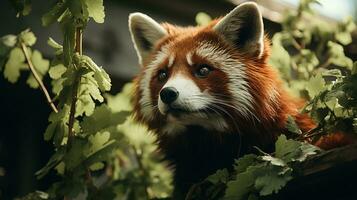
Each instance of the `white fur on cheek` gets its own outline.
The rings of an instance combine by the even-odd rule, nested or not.
[[[151,97],[151,93],[150,84],[153,74],[157,66],[161,63],[168,57],[169,53],[168,46],[163,46],[160,51],[156,53],[155,57],[151,63],[145,68],[144,74],[140,82],[141,98],[139,101],[141,108],[141,113],[145,119],[150,120],[152,120],[154,116],[154,108]]]

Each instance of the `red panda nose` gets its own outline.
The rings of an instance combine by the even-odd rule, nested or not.
[[[166,104],[170,104],[171,103],[177,99],[179,95],[179,92],[173,87],[167,87],[163,88],[160,92],[160,97],[162,101]]]

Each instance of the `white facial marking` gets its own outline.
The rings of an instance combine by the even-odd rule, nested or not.
[[[157,52],[152,62],[146,67],[143,77],[139,83],[142,97],[139,101],[139,102],[141,106],[141,112],[144,118],[148,120],[152,120],[154,116],[153,114],[154,112],[153,104],[151,100],[151,97],[150,84],[153,74],[154,71],[158,65],[168,58],[169,52],[168,46],[163,46],[160,51]]]
[[[222,70],[228,76],[229,80],[228,88],[234,99],[234,108],[243,116],[247,118],[255,117],[253,103],[253,98],[249,91],[249,85],[247,81],[247,77],[245,71],[245,66],[230,56],[227,50],[220,48],[213,44],[208,42],[202,42],[197,49],[196,52],[197,55],[207,59]]]
[[[167,67],[170,68],[174,63],[175,59],[175,55],[173,53],[171,56],[170,54],[168,65]]]
[[[207,104],[203,103],[202,104],[201,98],[202,100],[204,94],[200,91],[199,87],[194,83],[194,81],[186,77],[181,74],[178,74],[173,77],[170,78],[163,87],[164,88],[169,87],[173,87],[178,91],[179,95],[177,99],[170,105],[175,108],[175,107],[185,109],[189,111],[193,111],[201,109]],[[158,103],[158,107],[161,114],[165,115],[168,109],[168,105],[162,102],[161,98],[159,95]]]
[[[187,63],[191,66],[193,66],[192,56],[192,52],[189,52],[186,56]]]

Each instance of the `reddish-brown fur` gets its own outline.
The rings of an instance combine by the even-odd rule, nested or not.
[[[300,114],[299,110],[303,105],[303,101],[293,97],[285,90],[276,70],[267,64],[270,52],[270,41],[265,37],[264,53],[259,60],[256,55],[246,54],[236,49],[226,42],[216,33],[211,29],[218,21],[214,21],[205,27],[193,27],[183,28],[165,24],[163,26],[169,34],[158,42],[151,56],[163,46],[168,43],[174,44],[170,49],[176,56],[174,66],[170,70],[170,76],[179,72],[192,79],[201,90],[208,88],[213,92],[231,96],[228,90],[227,75],[220,70],[214,70],[208,79],[196,79],[192,74],[191,69],[186,61],[185,54],[194,48],[195,41],[210,41],[228,50],[234,58],[246,66],[250,92],[254,99],[254,108],[257,119],[249,120],[227,107],[226,111],[235,118],[226,118],[230,129],[225,133],[217,133],[196,127],[174,136],[161,134],[160,130],[167,120],[158,112],[152,113],[154,119],[150,121],[145,120],[141,113],[139,101],[142,97],[139,88],[139,82],[144,74],[145,67],[151,59],[147,59],[143,64],[143,69],[135,80],[135,92],[134,99],[135,111],[137,120],[147,124],[149,128],[158,134],[158,142],[161,149],[166,155],[167,159],[172,160],[176,167],[176,182],[181,191],[186,191],[189,186],[221,167],[230,167],[235,157],[252,151],[252,146],[257,146],[268,152],[273,150],[273,145],[278,135],[288,133],[285,127],[288,116],[292,116],[303,132],[307,132],[316,126],[312,119],[306,114]],[[150,80],[151,99],[156,105],[158,95],[164,83],[158,83],[155,76]],[[319,141],[318,146],[325,148],[329,148],[328,144],[334,143],[329,138],[324,141]],[[205,63],[210,62],[195,55],[193,57],[194,63]],[[217,152],[226,155],[217,155],[209,149],[217,147]],[[163,69],[168,63],[168,59],[158,67]],[[209,167],[207,162],[203,159],[213,160],[209,163],[214,167]],[[348,143],[340,136],[336,136],[344,143]],[[190,162],[185,166],[179,162]],[[270,97],[275,90],[275,98]],[[196,163],[195,159],[199,159],[201,163]],[[187,174],[193,177],[181,177]],[[211,155],[205,155],[208,151]],[[206,142],[208,145],[201,144]]]

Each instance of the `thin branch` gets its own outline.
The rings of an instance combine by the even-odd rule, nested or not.
[[[72,92],[70,113],[68,127],[68,144],[70,145],[71,142],[74,135],[73,128],[74,123],[75,119],[75,115],[77,98],[78,89],[81,77],[77,74],[72,88]],[[79,28],[77,28],[75,37],[76,41],[75,51],[81,55],[82,53],[82,30]]]
[[[304,49],[302,45],[297,42],[295,38],[292,39],[292,44],[294,47],[296,49],[300,51],[303,49]]]
[[[54,104],[49,94],[49,93],[41,79],[37,73],[34,67],[29,55],[28,56],[27,48],[25,44],[21,42],[21,47],[24,54],[30,70],[45,96],[48,103],[52,109],[55,113],[58,113],[58,110]]]

